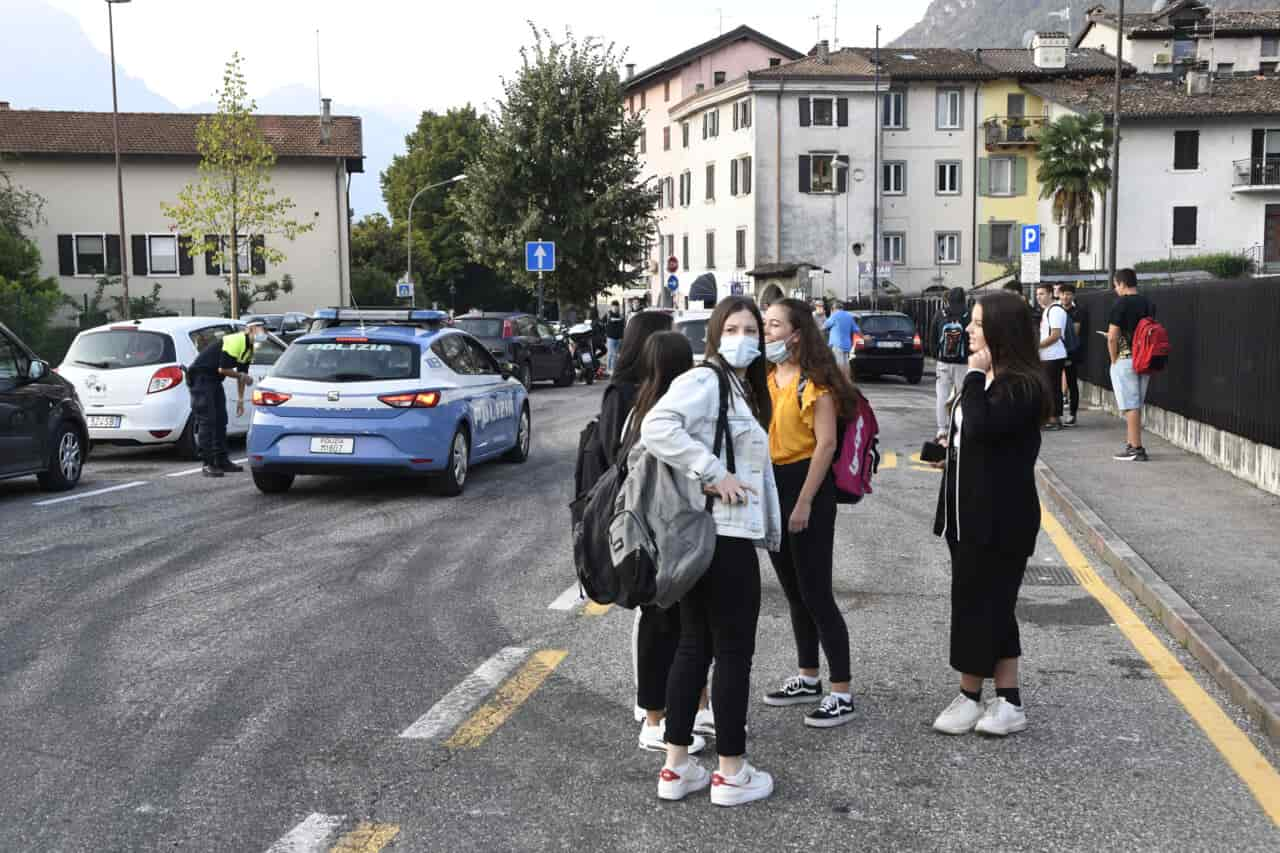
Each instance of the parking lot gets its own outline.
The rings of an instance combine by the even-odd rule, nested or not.
[[[1049,514],[1021,602],[1029,731],[1004,741],[936,736],[928,725],[956,691],[946,660],[949,579],[945,548],[930,534],[939,474],[911,458],[932,430],[933,389],[892,379],[866,384],[881,424],[884,457],[873,497],[840,511],[835,588],[851,630],[858,721],[837,731],[806,730],[794,711],[751,707],[749,756],[778,779],[775,798],[745,809],[715,811],[704,798],[661,804],[653,794],[661,756],[636,750],[629,643],[632,612],[582,603],[576,598],[567,520],[578,431],[597,411],[601,385],[533,389],[533,448],[527,464],[477,466],[461,498],[438,498],[420,480],[300,478],[287,495],[260,495],[247,473],[214,481],[165,450],[97,448],[77,490],[50,496],[30,480],[0,481],[0,486],[0,850],[490,850],[811,849],[831,844],[860,849],[1210,849],[1265,850],[1280,847],[1274,751],[1246,718]],[[764,594],[752,689],[757,694],[794,671],[785,598],[763,559]]]

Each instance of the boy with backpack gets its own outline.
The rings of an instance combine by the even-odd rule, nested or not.
[[[1168,340],[1163,328],[1154,322],[1155,307],[1147,297],[1138,293],[1136,273],[1130,268],[1117,270],[1113,284],[1118,298],[1111,307],[1108,323],[1107,340],[1111,365],[1110,376],[1118,408],[1126,421],[1126,446],[1113,457],[1119,461],[1148,461],[1148,456],[1142,444],[1142,411],[1152,370],[1161,369],[1168,354]]]
[[[970,321],[965,290],[961,287],[955,287],[949,291],[946,308],[934,320],[931,333],[934,348],[936,381],[935,385],[936,441],[945,440],[950,420],[949,403],[961,386],[966,372],[969,349],[967,328]]]
[[[1079,388],[1078,375],[1079,367],[1085,360],[1085,331],[1087,327],[1087,315],[1083,307],[1075,302],[1076,285],[1068,282],[1060,286],[1060,304],[1068,314],[1068,323],[1064,330],[1063,342],[1067,353],[1067,360],[1065,366],[1065,376],[1068,410],[1063,419],[1064,426],[1072,426],[1076,424],[1079,405]]]

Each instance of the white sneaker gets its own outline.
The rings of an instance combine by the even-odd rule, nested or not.
[[[694,733],[709,736],[715,736],[716,732],[716,727],[714,715],[712,708],[708,707],[698,711],[696,715],[693,729]]]
[[[1024,731],[1028,725],[1024,709],[1009,702],[1003,697],[998,697],[987,706],[985,713],[977,723],[974,730],[981,734],[1003,737],[1009,734]]]
[[[971,731],[983,716],[983,706],[960,693],[952,702],[936,719],[933,724],[933,729],[946,734],[959,735]]]
[[[641,722],[645,721],[647,715],[646,710],[637,705],[636,705],[633,712],[634,720],[637,722]]]
[[[665,752],[667,747],[665,739],[665,719],[655,726],[650,726],[643,722],[638,739],[638,744],[641,749],[660,752]],[[692,743],[688,749],[689,754],[699,754],[706,746],[706,740],[697,734],[693,734]]]
[[[712,781],[711,773],[703,768],[698,762],[690,760],[683,767],[673,768],[663,767],[660,772],[658,786],[658,795],[660,799],[678,801],[690,794],[706,788]]]
[[[756,769],[745,761],[742,770],[735,776],[725,776],[717,772],[711,775],[711,800],[714,805],[725,806],[735,806],[770,797],[774,784],[771,774]]]

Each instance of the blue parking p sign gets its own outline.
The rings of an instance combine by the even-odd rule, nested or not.
[[[1036,225],[1023,225],[1021,229],[1021,253],[1026,254],[1040,254],[1040,226]]]
[[[555,272],[556,262],[555,243],[548,241],[528,241],[526,245],[526,270],[530,272]]]

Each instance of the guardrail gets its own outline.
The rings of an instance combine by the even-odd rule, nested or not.
[[[988,148],[1030,146],[1038,145],[1040,136],[1048,122],[1047,116],[991,116],[984,121],[985,143]]]
[[[1280,190],[1280,158],[1272,157],[1257,157],[1234,161],[1233,180],[1233,186],[1240,187],[1275,187]]]

